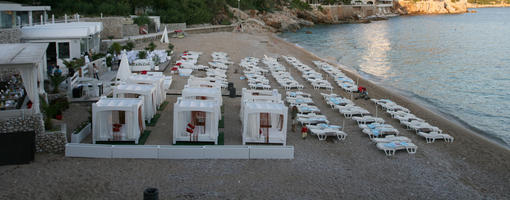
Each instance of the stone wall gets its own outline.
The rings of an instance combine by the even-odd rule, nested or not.
[[[44,130],[44,127],[41,115],[35,115],[31,116],[19,117],[7,119],[2,119],[0,122],[0,133],[23,132],[35,131],[36,137],[36,151],[39,152],[60,153],[64,151],[66,142],[67,142],[66,136],[65,125],[58,131],[46,133]]]
[[[21,35],[21,29],[17,28],[12,28],[14,29],[0,29],[0,44],[11,43],[20,43]]]
[[[124,38],[123,33],[123,28],[125,24],[133,24],[133,20],[129,18],[123,17],[105,17],[103,18],[83,18],[79,19],[82,21],[91,22],[102,22],[103,24],[103,30],[101,34],[101,39],[107,39],[111,36],[116,39]]]
[[[62,124],[59,130],[55,131],[47,132],[36,134],[36,150],[37,152],[58,153],[63,153],[65,150],[65,146],[67,142],[67,139],[66,128],[65,124]]]
[[[164,31],[165,26],[167,27],[167,31],[172,32],[170,31],[178,30],[182,30],[186,29],[186,23],[172,23],[170,24],[161,24],[161,32]]]
[[[123,37],[133,36],[140,35],[139,32],[139,26],[136,24],[124,24],[123,27]]]

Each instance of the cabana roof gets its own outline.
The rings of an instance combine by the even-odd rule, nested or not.
[[[180,111],[197,111],[212,112],[216,111],[219,107],[217,102],[213,100],[194,100],[178,98],[177,102],[175,104],[174,109]]]
[[[134,74],[129,77],[129,80],[136,81],[144,82],[148,83],[152,83],[156,81],[164,81],[164,77],[162,76],[150,76],[144,75]]]
[[[22,27],[21,31],[22,31],[21,39],[27,40],[42,39],[65,39],[82,38],[86,38],[90,36],[102,32],[103,28],[102,22],[73,22],[69,23],[64,23],[48,24]]]
[[[287,112],[287,108],[284,104],[280,103],[260,102],[247,102],[245,107],[246,111],[245,111],[247,114],[252,113],[282,113],[282,114]]]
[[[155,86],[151,85],[133,84],[123,84],[116,86],[116,90],[119,92],[125,93],[127,92],[146,93],[151,92],[155,90]]]
[[[24,64],[39,63],[46,52],[48,45],[47,43],[40,43],[36,44],[32,43],[19,43],[17,44],[0,44],[0,49],[3,49],[0,52],[0,65],[20,64]]]
[[[218,94],[221,95],[221,93],[219,89],[217,88],[184,88],[182,91],[182,96],[212,96],[210,97],[218,96]]]
[[[141,98],[136,99],[134,98],[110,98],[102,97],[99,101],[95,103],[97,107],[101,109],[101,111],[105,111],[112,110],[110,111],[117,110],[131,110],[133,106],[140,106],[144,103],[143,102]]]

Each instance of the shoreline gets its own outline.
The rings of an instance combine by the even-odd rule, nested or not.
[[[382,96],[392,96],[391,100],[401,105],[400,101],[418,108],[414,109],[409,108],[413,114],[422,117],[420,112],[424,112],[431,116],[424,118],[428,123],[431,120],[426,118],[437,118],[442,119],[443,123],[448,125],[449,124],[455,126],[460,129],[464,129],[463,131],[469,135],[474,136],[487,142],[491,145],[493,145],[505,151],[510,152],[510,146],[505,145],[503,141],[475,127],[469,126],[468,122],[463,121],[455,116],[444,113],[434,108],[434,105],[425,105],[425,102],[417,102],[411,99],[412,97],[403,93],[395,91],[395,90],[382,85],[366,78],[361,75],[353,69],[347,68],[336,62],[321,57],[305,49],[299,45],[289,42],[275,34],[271,34],[270,38],[279,41],[297,49],[317,59],[328,63],[339,68],[349,77],[354,80],[359,79],[359,82],[364,86],[368,88],[368,91],[379,90],[386,95]],[[440,125],[439,127],[444,130]]]
[[[481,8],[499,8],[510,7],[510,4],[502,3],[504,4],[478,4],[468,3],[467,6],[468,9]]]

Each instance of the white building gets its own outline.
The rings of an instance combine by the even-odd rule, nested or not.
[[[38,23],[40,24],[41,16],[44,24],[48,19],[47,11],[51,10],[51,6],[25,6],[21,4],[8,2],[0,2],[0,28],[12,28],[24,26],[31,26]]]
[[[21,38],[22,42],[31,43],[49,43],[47,51],[47,61],[51,64],[55,63],[63,67],[63,60],[67,60],[81,57],[87,52],[91,51],[96,54],[100,49],[100,35],[103,29],[103,26],[101,22],[72,22],[70,23],[60,23],[39,25],[22,27],[22,33]]]

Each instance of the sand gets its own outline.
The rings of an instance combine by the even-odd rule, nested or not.
[[[372,199],[510,199],[508,185],[510,178],[510,151],[445,118],[440,116],[409,100],[362,78],[360,83],[368,88],[370,96],[376,98],[389,98],[408,108],[415,114],[456,138],[454,144],[447,144],[440,141],[427,145],[425,140],[412,132],[401,128],[397,121],[379,113],[389,123],[398,128],[402,135],[409,137],[418,147],[418,152],[414,155],[401,152],[392,157],[387,157],[371,143],[352,120],[343,118],[340,114],[326,106],[319,92],[328,92],[322,90],[316,91],[301,78],[301,73],[285,63],[292,76],[305,85],[305,91],[314,94],[313,100],[333,124],[341,124],[345,120],[347,139],[341,142],[331,139],[320,141],[313,135],[302,141],[299,134],[289,132],[287,144],[295,146],[295,160],[179,160],[67,158],[62,155],[50,154],[36,154],[36,161],[29,165],[11,166],[0,166],[0,199],[141,199],[144,189],[150,186],[159,188],[160,199]],[[214,51],[225,51],[237,63],[246,56],[261,57],[265,54],[269,56],[284,55],[294,56],[304,63],[314,67],[311,61],[318,59],[311,54],[270,34],[211,33],[191,35],[184,39],[170,39],[176,46],[175,53],[182,53],[185,49],[205,52],[198,62],[204,64],[211,59],[210,54]],[[225,144],[239,144],[241,139],[238,114],[240,98],[224,97],[226,125],[225,132]],[[153,144],[169,144],[171,139],[172,103],[176,100],[176,95],[169,95],[167,99],[171,103],[163,112],[157,127],[149,128],[154,132],[147,142]],[[240,80],[241,73],[234,73],[236,66],[229,69],[228,79],[235,84],[238,92],[247,85],[246,80]],[[177,93],[183,87],[185,79],[175,76],[171,93]],[[375,114],[375,104],[364,100],[355,100],[356,104]],[[282,92],[272,77],[268,76],[272,86]],[[334,93],[348,96],[335,85]],[[356,81],[356,74],[345,72]]]

